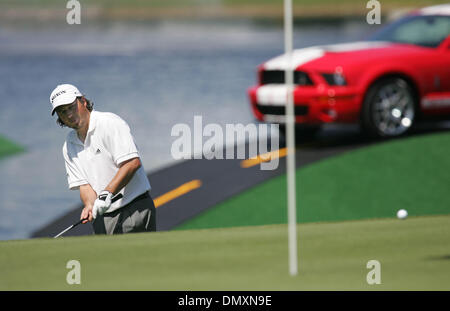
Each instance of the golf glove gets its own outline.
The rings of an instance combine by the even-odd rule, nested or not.
[[[113,195],[111,192],[105,190],[100,193],[100,194],[96,200],[95,200],[92,213],[94,219],[99,215],[103,215],[108,209],[111,205],[111,203]]]

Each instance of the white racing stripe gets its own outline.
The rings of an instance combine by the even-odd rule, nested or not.
[[[295,70],[299,66],[308,62],[322,57],[324,53],[323,49],[312,47],[313,48],[308,48],[296,50],[293,51],[292,56],[292,63],[293,67],[292,70]],[[265,70],[287,70],[288,64],[286,54],[284,54],[270,60],[264,64]]]
[[[366,49],[379,48],[385,47],[391,45],[392,43],[380,41],[358,41],[360,42],[355,42],[338,44],[322,46],[317,46],[306,48],[294,50],[292,56],[292,70],[294,70],[298,67],[309,62],[317,59],[323,57],[326,52],[346,52],[362,50]],[[285,53],[268,61],[264,65],[264,70],[286,70],[288,65],[287,64],[287,57]]]
[[[280,84],[279,85],[275,84],[268,84],[259,87],[256,94],[257,98],[257,103],[261,105],[280,106],[285,106],[287,101],[287,89],[286,85]]]
[[[392,45],[392,43],[391,42],[381,41],[360,41],[356,42],[345,43],[330,45],[322,46],[323,49],[327,52],[349,52],[363,50],[367,49],[382,48]]]
[[[374,41],[363,41],[359,42],[356,42],[306,48],[293,51],[292,60],[293,70],[306,63],[320,58],[324,56],[326,52],[332,52],[336,53],[386,47],[392,44],[388,42]],[[257,98],[257,103],[261,105],[272,106],[285,106],[287,101],[287,90],[285,84],[267,84],[259,87],[256,94]],[[284,54],[267,61],[264,65],[264,70],[285,70],[288,67],[286,54]]]

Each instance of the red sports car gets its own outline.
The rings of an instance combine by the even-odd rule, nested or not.
[[[367,41],[324,46],[318,46],[295,50],[291,56],[294,73],[294,99],[296,123],[300,126],[318,129],[324,123],[360,123],[363,129],[372,135],[380,137],[393,137],[404,134],[412,127],[419,118],[442,116],[450,116],[450,5],[438,5],[417,10],[378,31]],[[259,75],[258,85],[248,90],[253,113],[259,121],[283,124],[287,97],[284,73],[287,68],[287,60],[284,54],[261,64],[258,69]]]

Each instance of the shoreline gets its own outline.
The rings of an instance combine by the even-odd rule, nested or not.
[[[283,22],[283,7],[279,5],[244,5],[213,6],[209,5],[201,6],[197,5],[185,6],[145,7],[97,7],[87,5],[81,8],[81,24],[89,22],[128,21],[151,21],[174,20],[211,20],[215,21],[240,20],[268,20],[274,22]],[[320,5],[294,6],[293,13],[295,22],[322,20],[335,20],[356,19],[365,20],[369,9],[362,5],[357,6],[345,3],[336,7]],[[34,22],[43,23],[66,22],[66,16],[70,9],[63,8],[47,7],[0,6],[0,17],[1,23],[13,24],[18,23],[30,23]],[[389,20],[419,7],[392,5],[386,4],[381,7],[382,18]]]

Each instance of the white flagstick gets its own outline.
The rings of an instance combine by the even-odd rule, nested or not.
[[[289,254],[289,271],[291,276],[295,276],[298,272],[297,261],[297,252],[296,219],[296,191],[295,168],[295,122],[293,98],[293,72],[292,61],[293,39],[293,27],[292,4],[292,0],[284,0],[284,24],[285,46],[285,51],[287,59],[287,67],[285,73],[285,79],[287,90],[286,121],[287,155],[287,185],[288,207],[288,232]]]

